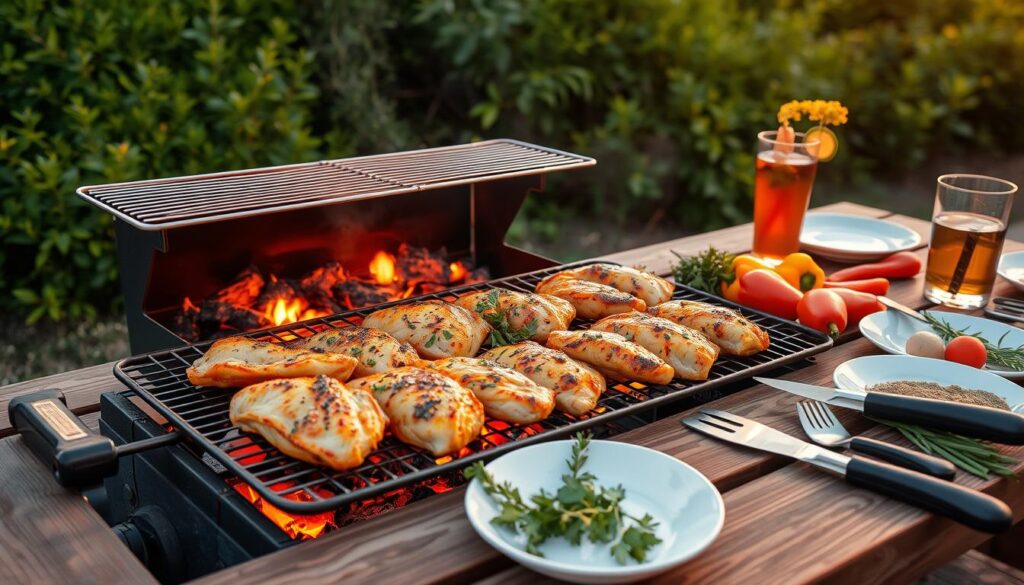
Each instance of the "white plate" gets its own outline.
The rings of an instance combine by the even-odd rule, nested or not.
[[[999,275],[1008,281],[1020,291],[1024,291],[1024,251],[1005,253],[1001,257],[998,266],[997,271]]]
[[[917,331],[932,331],[929,325],[893,310],[875,312],[863,318],[858,325],[863,336],[882,350],[892,354],[906,354],[905,347],[907,339]],[[955,328],[979,334],[991,343],[995,343],[1005,334],[1002,345],[1016,347],[1024,344],[1024,330],[993,320],[950,312],[932,312]],[[1011,371],[991,368],[986,365],[985,370],[1010,379],[1024,379],[1024,372]]]
[[[954,384],[971,389],[985,390],[1003,398],[1011,408],[1024,404],[1024,388],[1006,379],[984,371],[954,362],[914,356],[889,356],[867,356],[853,359],[843,363],[834,371],[833,380],[837,387],[849,390],[864,390],[868,387],[879,383],[904,380],[931,382],[946,385]]]
[[[858,262],[880,259],[899,251],[914,249],[922,243],[922,236],[908,227],[887,221],[845,214],[809,212],[805,217],[800,238],[801,245],[806,251],[828,259],[840,262]]]
[[[598,485],[610,487],[622,484],[627,494],[622,506],[626,512],[638,516],[648,513],[659,523],[655,534],[663,541],[650,551],[647,562],[619,565],[609,553],[610,545],[595,545],[585,538],[580,546],[574,546],[562,539],[550,539],[540,547],[543,558],[525,552],[525,539],[510,529],[495,526],[490,522],[500,511],[478,480],[473,480],[466,491],[465,506],[469,521],[481,537],[500,552],[528,568],[552,577],[580,583],[621,583],[641,580],[666,571],[690,559],[708,547],[718,535],[724,522],[724,504],[718,491],[706,477],[687,464],[657,451],[624,443],[592,440],[588,450],[588,460],[584,469],[596,475]],[[557,441],[525,447],[502,456],[488,464],[486,468],[498,482],[507,481],[517,488],[525,500],[543,488],[552,494],[560,485],[574,441]]]

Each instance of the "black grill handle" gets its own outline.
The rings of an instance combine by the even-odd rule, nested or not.
[[[117,456],[176,442],[181,439],[177,432],[117,447],[112,440],[89,430],[75,414],[68,409],[63,393],[57,389],[47,389],[12,399],[8,406],[8,417],[14,427],[34,453],[47,465],[52,467],[55,478],[62,486],[83,488],[99,484],[106,477],[117,473]]]

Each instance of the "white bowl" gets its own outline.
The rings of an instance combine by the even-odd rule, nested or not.
[[[958,363],[915,356],[906,356],[889,355],[885,356],[866,356],[848,360],[834,370],[833,381],[836,387],[851,390],[864,390],[868,387],[879,383],[905,380],[931,382],[946,385],[954,384],[969,389],[985,390],[1002,397],[1013,410],[1024,403],[1024,388],[1000,376]]]
[[[899,251],[914,249],[922,243],[922,236],[906,226],[884,220],[838,213],[809,212],[805,217],[800,237],[801,246],[810,253],[839,262],[860,262],[880,259]]]
[[[1024,292],[1024,251],[1018,251],[1009,253],[1003,254],[1000,259],[998,264],[997,273],[1012,284],[1018,290]]]
[[[932,331],[931,327],[925,323],[893,310],[875,312],[863,318],[858,325],[863,336],[882,350],[892,354],[906,354],[905,347],[907,339],[917,331]],[[979,334],[991,343],[996,343],[1004,335],[1002,345],[1016,347],[1024,344],[1024,331],[1003,322],[951,312],[931,312],[923,311],[937,316],[957,329]],[[998,369],[985,366],[984,370],[1014,380],[1024,379],[1024,372]]]
[[[651,550],[646,562],[619,565],[609,552],[611,545],[590,543],[585,537],[580,546],[574,546],[561,538],[550,539],[539,547],[545,557],[539,557],[525,552],[525,538],[510,529],[493,525],[490,521],[500,513],[498,507],[475,478],[468,487],[465,499],[466,512],[471,524],[482,538],[504,555],[535,571],[556,578],[579,583],[624,583],[646,579],[684,563],[708,547],[718,535],[724,522],[724,504],[718,491],[708,479],[692,467],[674,458],[654,450],[620,442],[592,441],[588,449],[588,460],[584,469],[596,475],[598,485],[609,487],[620,485],[627,491],[622,509],[638,517],[649,514],[659,523],[655,534],[663,541]],[[486,468],[498,482],[509,481],[526,500],[542,488],[553,494],[561,484],[561,476],[567,472],[566,460],[570,458],[573,441],[556,441],[524,447],[502,456],[488,464]]]

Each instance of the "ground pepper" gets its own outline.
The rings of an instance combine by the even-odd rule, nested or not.
[[[867,392],[877,392],[956,402],[964,404],[983,406],[1005,410],[1010,410],[1009,406],[1004,399],[990,392],[981,390],[964,388],[957,385],[942,385],[930,382],[910,381],[894,381],[874,385],[867,388]]]

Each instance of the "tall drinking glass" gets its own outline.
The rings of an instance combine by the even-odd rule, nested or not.
[[[1002,249],[1008,220],[1017,186],[1008,181],[979,175],[950,174],[939,176],[933,216],[932,232],[928,258],[924,295],[930,301],[960,308],[980,308],[988,302]]]
[[[753,254],[772,260],[779,260],[799,249],[799,238],[805,213],[808,207],[816,171],[819,141],[815,140],[806,143],[804,133],[795,133],[795,142],[781,142],[777,140],[778,131],[763,131],[758,134],[758,154],[755,166],[754,213],[754,239],[752,249]]]

